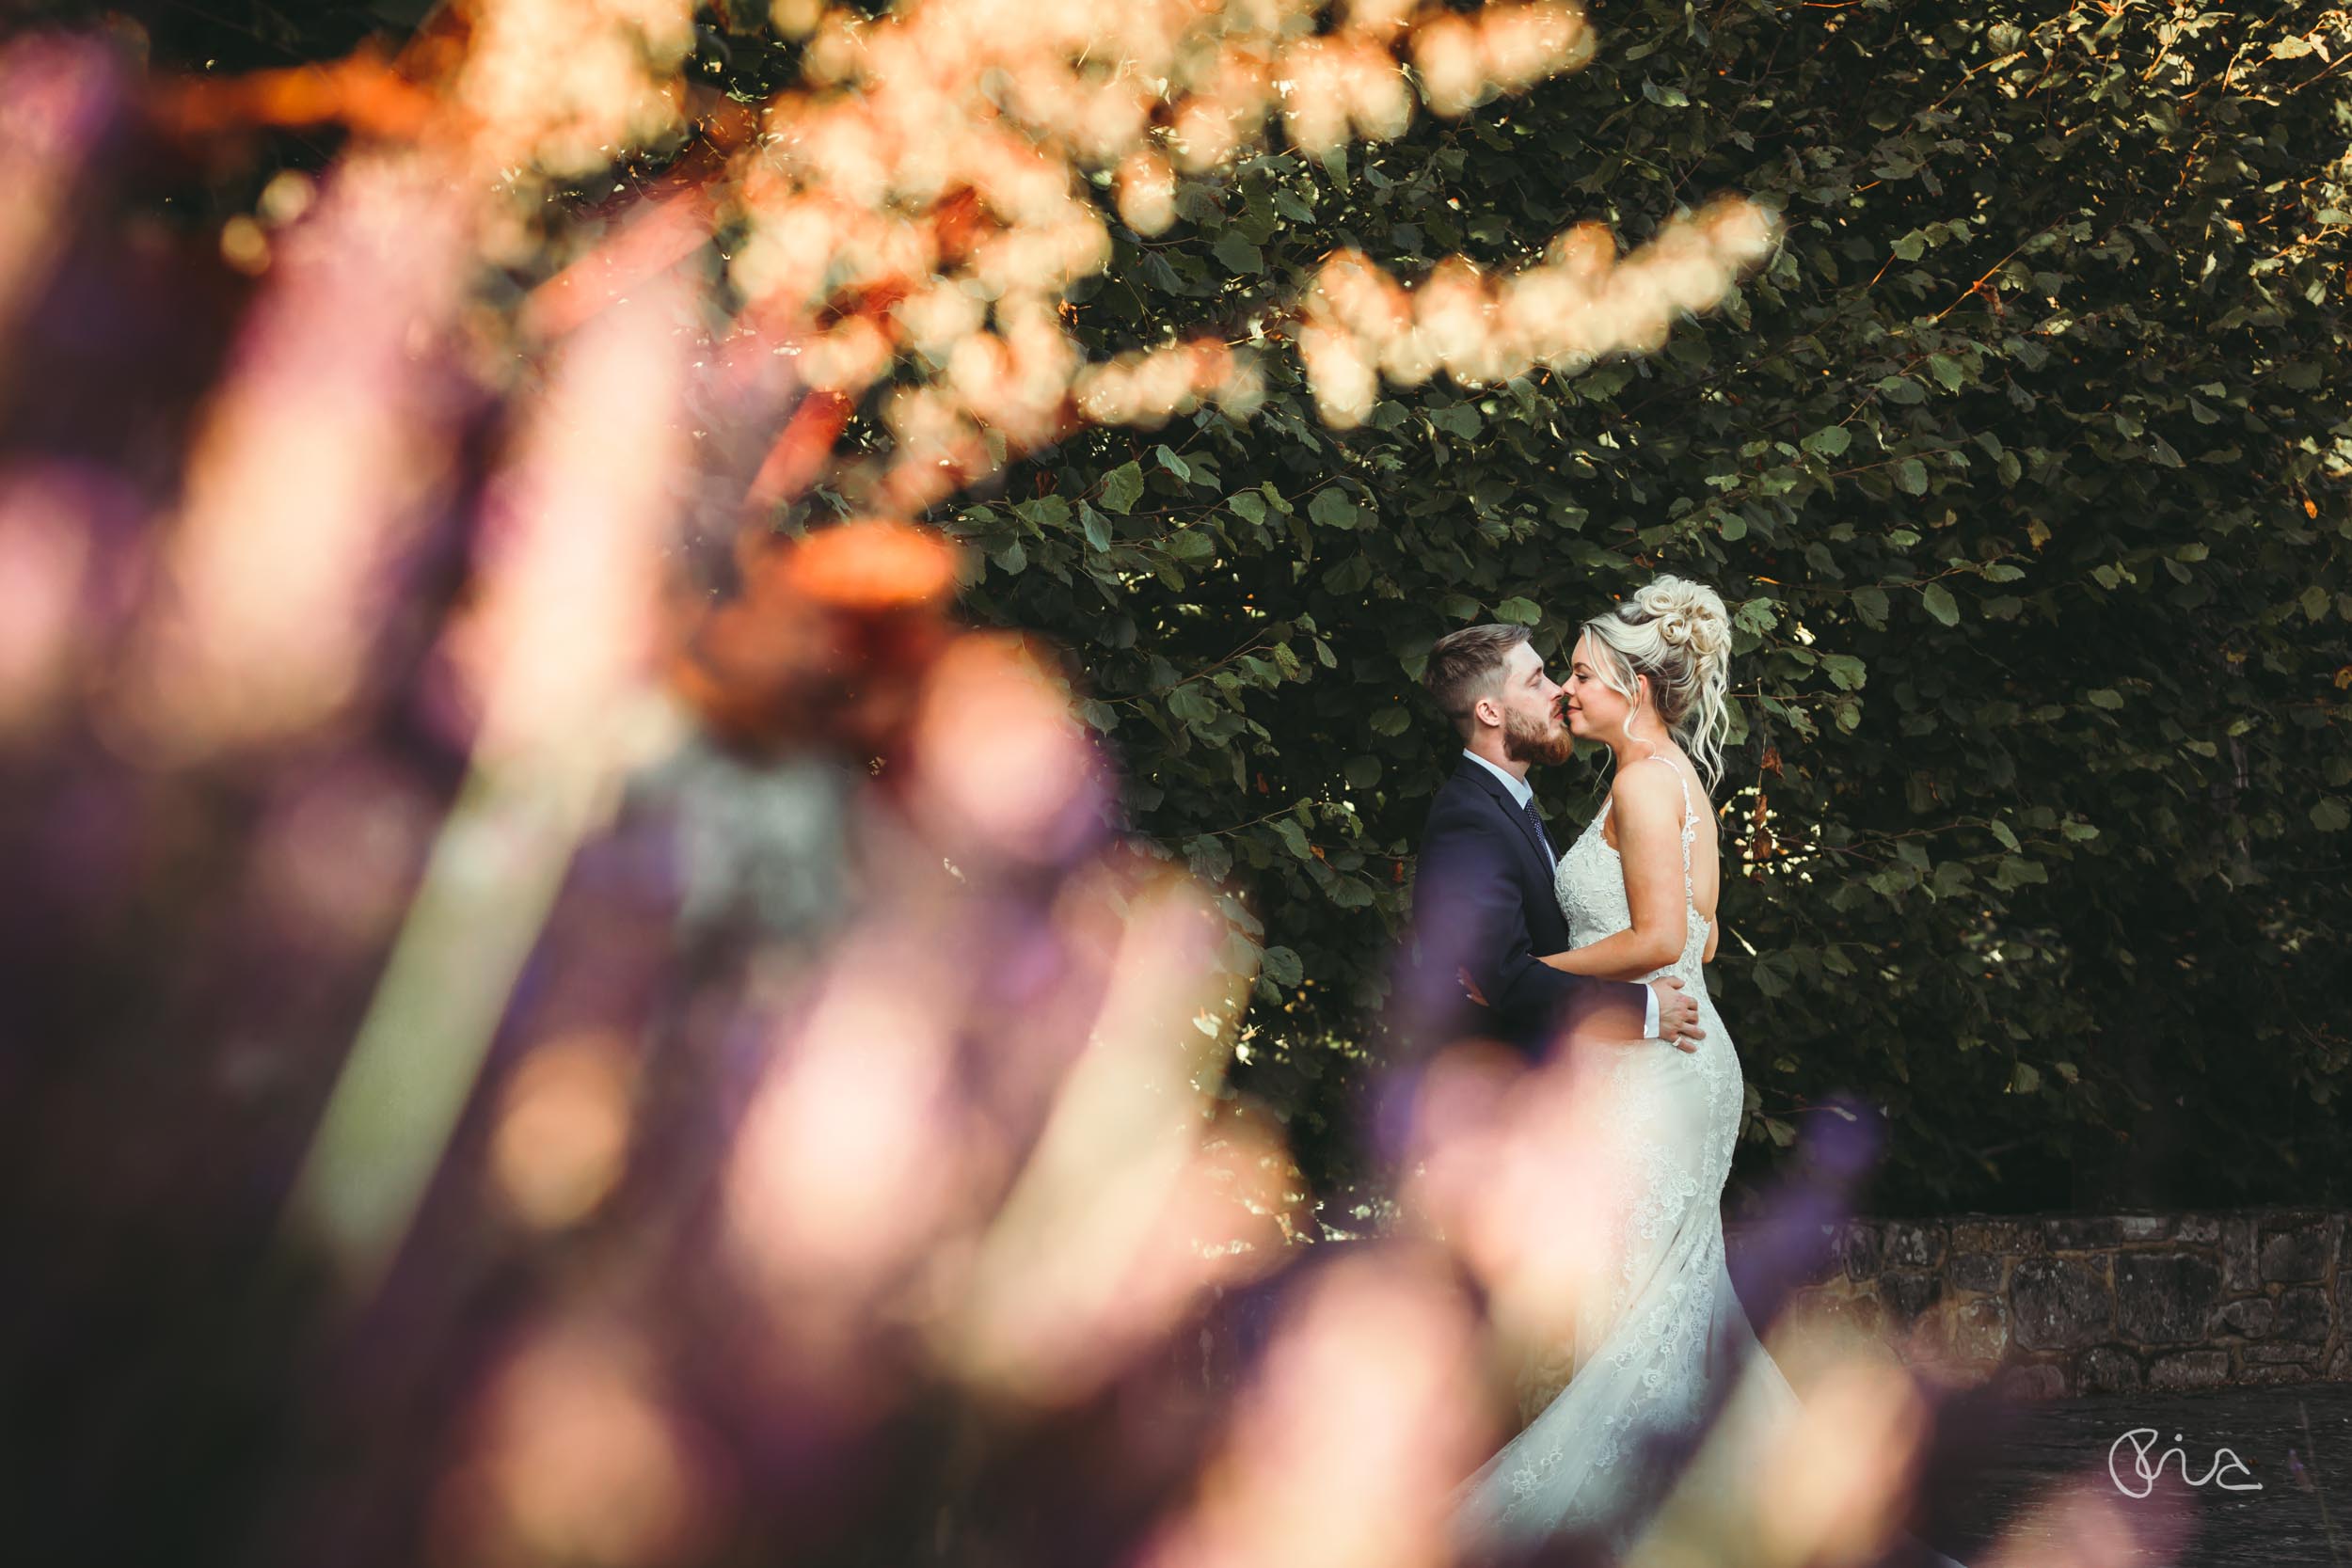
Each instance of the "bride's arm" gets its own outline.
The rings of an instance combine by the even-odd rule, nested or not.
[[[1686,934],[1684,884],[1680,835],[1683,809],[1680,782],[1671,768],[1634,768],[1619,772],[1613,785],[1611,813],[1614,819],[1632,925],[1591,944],[1541,958],[1546,965],[1573,974],[1613,979],[1639,979],[1673,962],[1682,952]]]

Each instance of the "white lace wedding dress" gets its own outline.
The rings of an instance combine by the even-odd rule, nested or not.
[[[1657,1502],[1673,1478],[1641,1463],[1645,1436],[1686,1430],[1701,1418],[1711,1388],[1751,1361],[1767,1388],[1744,1405],[1770,1413],[1795,1407],[1795,1395],[1761,1351],[1728,1279],[1720,1205],[1742,1111],[1742,1082],[1733,1042],[1708,993],[1701,970],[1709,927],[1692,902],[1692,857],[1700,819],[1684,778],[1683,857],[1686,934],[1680,956],[1657,974],[1677,976],[1697,1003],[1705,1038],[1689,1053],[1662,1041],[1621,1047],[1601,1074],[1610,1148],[1598,1154],[1607,1190],[1568,1195],[1576,1205],[1602,1205],[1601,1231],[1616,1257],[1605,1300],[1597,1290],[1577,1315],[1565,1389],[1456,1493],[1457,1527],[1467,1539],[1507,1547],[1575,1530],[1624,1550],[1629,1531]],[[1558,863],[1554,888],[1580,947],[1631,926],[1621,861],[1602,834],[1607,803]]]

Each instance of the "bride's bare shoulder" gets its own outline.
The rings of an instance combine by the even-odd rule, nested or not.
[[[1610,794],[1613,815],[1630,817],[1636,824],[1646,820],[1679,821],[1685,799],[1685,785],[1680,768],[1669,757],[1661,755],[1639,760],[1619,769],[1612,781]]]

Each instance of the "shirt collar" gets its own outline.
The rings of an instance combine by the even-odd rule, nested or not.
[[[1533,787],[1527,782],[1475,752],[1465,748],[1464,755],[1486,768],[1502,781],[1517,805],[1523,809],[1533,799]]]

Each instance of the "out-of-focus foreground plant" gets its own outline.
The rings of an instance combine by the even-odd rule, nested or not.
[[[6,1400],[17,1440],[0,1481],[12,1542],[32,1560],[572,1562],[1031,1560],[1440,1562],[1447,1488],[1494,1438],[1482,1299],[1561,1277],[1549,1216],[1457,1174],[1483,1141],[1538,1176],[1544,1152],[1488,1117],[1463,1122],[1440,1221],[1476,1247],[1398,1242],[1277,1283],[1300,1187],[1271,1124],[1215,1094],[1244,1011],[1223,897],[1116,836],[1112,782],[1046,648],[955,624],[959,555],[914,515],[1072,429],[1249,404],[1262,369],[1222,339],[1084,356],[1062,325],[1065,296],[1266,133],[1311,155],[1532,84],[1585,57],[1585,25],[1566,8],[929,3],[874,16],[785,0],[769,19],[794,68],[764,102],[693,86],[694,12],[663,0],[448,6],[400,52],[225,79],[146,73],[128,31],[21,36],[0,52],[0,780],[12,884],[5,958]],[[1360,419],[1379,381],[1486,380],[1655,345],[1675,312],[1709,306],[1772,242],[1764,216],[1735,200],[1691,217],[1628,260],[1589,229],[1505,277],[1457,264],[1407,292],[1361,254],[1339,255],[1283,318],[1327,417]],[[1822,1434],[1841,1484],[1782,1497],[1756,1561],[1867,1559],[1898,1519],[1920,1431],[1911,1382],[1854,1374]],[[153,192],[291,134],[334,149],[314,176],[276,172],[246,217],[191,230]],[[799,534],[771,525],[820,490],[856,520]],[[1742,1528],[1685,1509],[1659,1551]],[[1216,1291],[1236,1320],[1201,1338]]]

